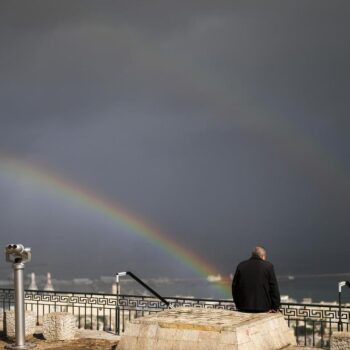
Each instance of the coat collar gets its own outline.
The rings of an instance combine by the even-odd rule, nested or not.
[[[260,258],[260,257],[254,254],[253,253],[250,259],[251,260],[257,260],[264,261],[264,260]]]

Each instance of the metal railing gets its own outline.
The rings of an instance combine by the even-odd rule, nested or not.
[[[280,310],[288,323],[288,326],[294,329],[294,330],[298,345],[314,347],[328,348],[330,344],[330,338],[333,332],[338,330],[339,316],[339,308],[338,304],[331,305],[323,304],[307,304],[283,303]],[[344,331],[349,331],[350,327],[350,307],[346,307],[344,306],[341,313],[341,319],[344,326]]]
[[[122,333],[128,320],[160,311],[168,308],[166,304],[153,296],[120,295],[89,293],[34,291],[25,291],[25,309],[35,311],[38,325],[42,323],[42,317],[48,313],[58,311],[65,311],[76,315],[78,327],[82,328],[109,331],[118,334]],[[339,305],[282,303],[281,311],[290,327],[294,329],[299,346],[320,347],[325,348],[329,347],[329,342],[332,332],[337,330],[339,319]],[[166,297],[166,300],[176,307],[180,306],[234,310],[235,307],[231,300],[221,300]],[[1,311],[0,316],[4,317],[6,310],[13,309],[15,298],[13,289],[0,289],[0,305]],[[344,331],[350,331],[350,307],[342,307],[341,319],[344,326]]]

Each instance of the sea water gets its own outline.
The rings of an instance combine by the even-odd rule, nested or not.
[[[155,278],[144,280],[147,284],[161,295],[168,297],[188,297],[218,299],[231,299],[230,285],[231,281],[227,280],[225,284],[221,282],[217,283],[210,282],[204,278],[183,279],[169,278]],[[291,299],[302,302],[304,298],[310,298],[313,303],[338,301],[338,282],[347,279],[343,277],[326,277],[298,278],[297,276],[292,279],[283,278],[279,280],[279,286],[281,295],[287,296]],[[111,293],[114,276],[107,277],[109,278],[102,277],[89,279],[57,280],[53,279],[53,285],[56,291],[78,292],[89,293]],[[128,278],[120,278],[120,290],[121,294],[137,295],[150,295],[150,293],[134,281]],[[350,289],[343,286],[342,299],[342,303],[350,303]],[[13,281],[8,280],[0,282],[0,288],[13,288]],[[41,279],[38,275],[38,286],[42,291],[45,281],[43,275]]]

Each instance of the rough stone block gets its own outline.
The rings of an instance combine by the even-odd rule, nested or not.
[[[49,341],[65,340],[69,340],[74,339],[76,331],[77,331],[76,320],[75,316],[67,312],[54,312],[45,315],[43,319],[43,336]]]
[[[124,335],[124,343],[125,341],[128,345],[128,350],[135,350],[137,349],[137,345],[138,339],[137,337],[133,336]]]
[[[330,348],[332,350],[349,350],[350,348],[350,332],[334,332],[331,337]]]
[[[122,336],[118,345],[118,350],[143,350],[147,349],[158,350],[223,350],[229,348],[233,350],[278,350],[297,343],[282,314],[250,314],[218,309],[209,309],[181,307],[167,310],[154,314],[132,320],[127,324],[125,332]]]
[[[5,330],[7,337],[11,338],[15,338],[15,311],[13,310],[9,310],[5,312]],[[33,335],[36,329],[36,315],[34,311],[25,311],[25,336],[27,337]]]

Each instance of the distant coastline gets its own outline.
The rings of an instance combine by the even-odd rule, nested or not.
[[[319,302],[332,303],[337,300],[337,286],[339,281],[349,279],[350,274],[340,274],[330,274],[290,275],[278,276],[281,294],[287,300],[299,302],[306,300],[319,303]],[[220,295],[215,287],[215,283],[230,284],[231,282],[230,277],[224,278],[220,275],[206,278],[175,278],[161,277],[146,279],[145,281],[159,292],[162,296],[189,296],[200,298],[227,299],[231,297]],[[115,276],[101,276],[97,278],[82,277],[78,277],[71,279],[56,279],[53,274],[52,282],[56,291],[68,291],[94,293],[111,293],[112,289],[112,285],[115,281]],[[120,287],[122,294],[147,294],[143,289],[132,280],[126,278],[121,281]],[[12,288],[14,282],[10,279],[2,279],[0,282],[0,288]],[[37,284],[39,289],[43,289],[46,281],[46,275],[37,275]],[[345,291],[343,297],[344,303],[350,303],[350,292]],[[28,288],[31,280],[27,277],[24,285]]]

